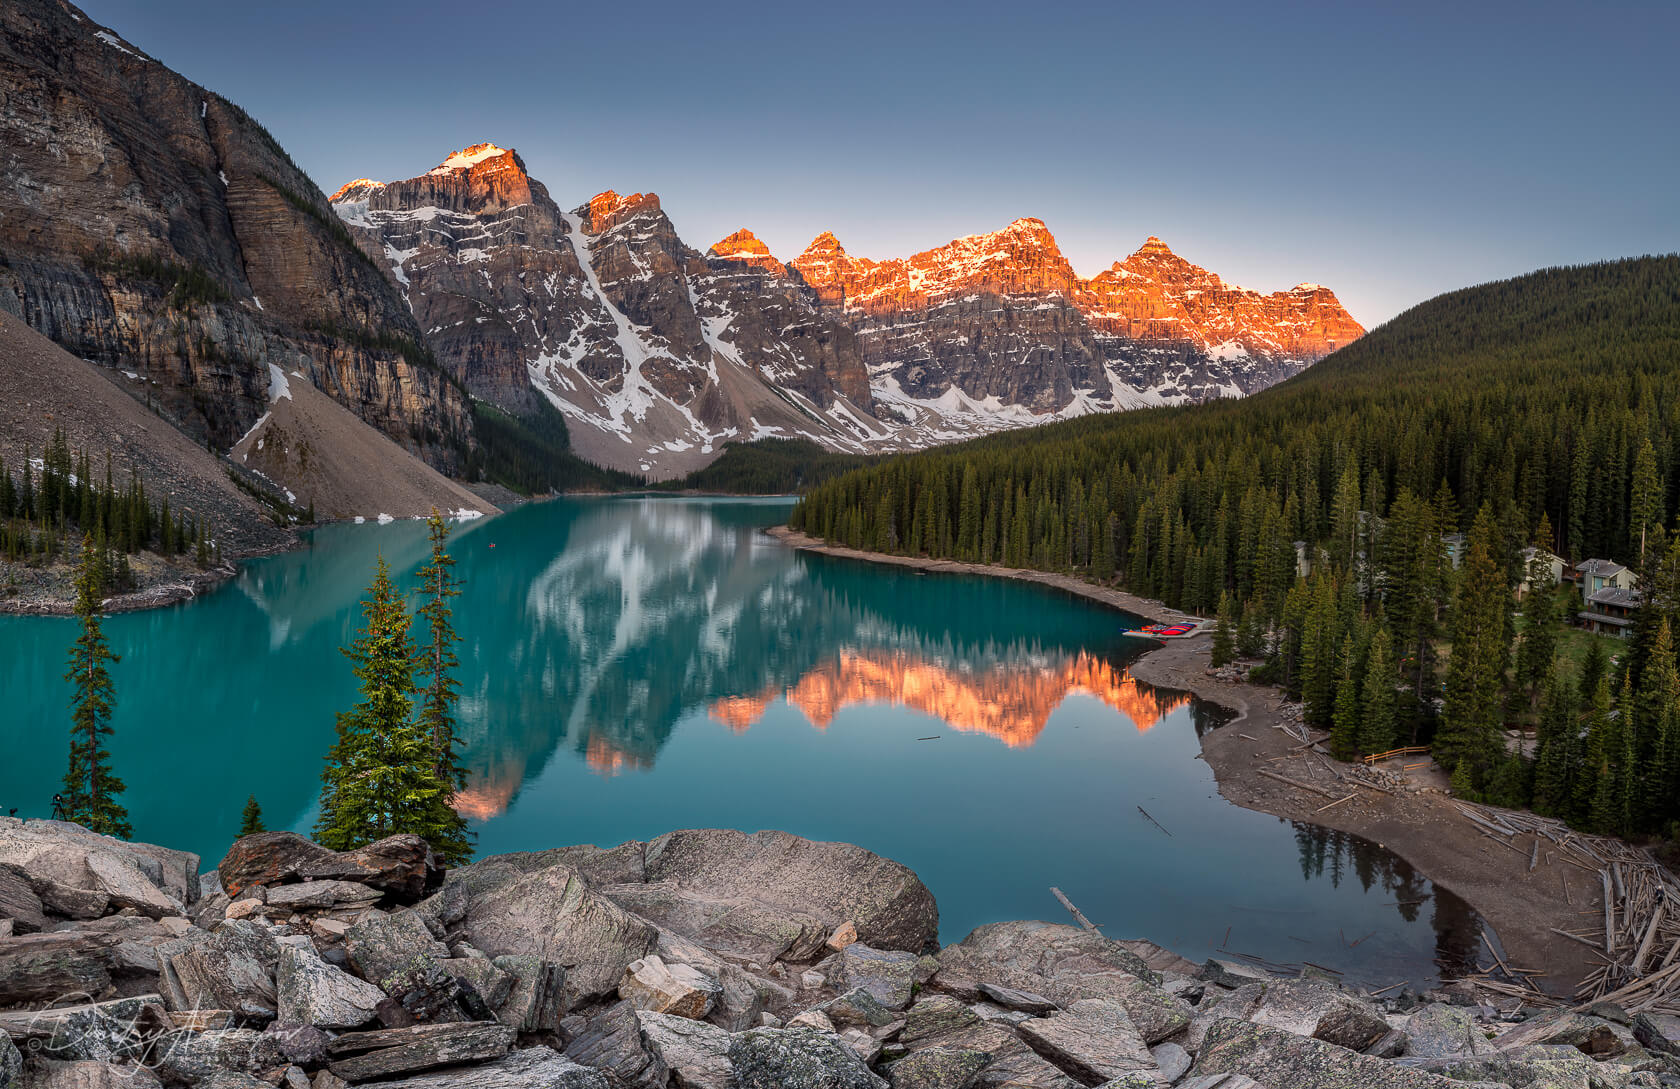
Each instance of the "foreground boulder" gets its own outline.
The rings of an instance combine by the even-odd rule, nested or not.
[[[565,991],[568,1005],[614,995],[630,964],[654,952],[659,932],[649,923],[630,914],[608,898],[591,890],[578,870],[557,862],[527,874],[495,858],[469,866],[417,910],[433,919],[442,929],[458,932],[490,957],[523,954],[566,965]]]
[[[700,903],[749,906],[793,920],[813,919],[819,932],[808,955],[815,954],[841,925],[851,922],[858,941],[873,948],[920,953],[936,946],[939,914],[932,894],[909,868],[850,844],[811,841],[782,832],[743,833],[730,830],[707,829],[672,832],[645,845],[645,883],[694,891]],[[703,942],[705,933],[691,933],[679,920],[654,919]]]
[[[1277,980],[1266,987],[1263,996],[1249,1018],[1256,1023],[1282,1029],[1301,1036],[1309,1036],[1356,1051],[1363,1051],[1390,1032],[1390,1026],[1371,1006],[1352,997],[1334,985],[1311,979]]]
[[[426,841],[417,835],[390,836],[360,848],[334,854],[330,857],[305,860],[296,865],[293,871],[303,880],[331,879],[349,881],[378,890],[390,904],[414,904],[440,887],[444,877],[444,869]]]
[[[379,1083],[382,1089],[612,1089],[607,1079],[601,1072],[578,1065],[546,1047],[539,1046],[509,1054],[502,1058],[476,1066],[456,1068]]]
[[[887,1083],[871,1072],[854,1051],[830,1034],[807,1028],[759,1029],[737,1034],[731,1039],[728,1054],[739,1089],[886,1089]]]
[[[239,901],[249,889],[256,886],[269,887],[295,880],[298,868],[308,863],[329,860],[336,853],[294,833],[281,831],[271,831],[245,836],[235,842],[221,861],[217,870],[224,892],[233,901]]]
[[[686,1018],[639,1010],[637,1017],[644,1043],[649,1051],[670,1073],[675,1084],[683,1089],[733,1089],[735,1082],[734,1069],[728,1057],[732,1034],[722,1028]]]
[[[55,902],[61,907],[60,914],[94,918],[108,910],[131,909],[154,919],[181,914],[198,896],[198,855],[143,844],[136,844],[91,832],[70,822],[0,817],[0,866],[27,877],[34,899],[50,909]],[[20,905],[27,929],[33,921],[32,904],[27,899]],[[7,899],[20,899],[15,889]]]
[[[1245,1075],[1264,1085],[1299,1089],[1464,1089],[1461,1083],[1430,1073],[1397,1065],[1278,1028],[1222,1018],[1210,1025],[1191,1073],[1191,1077],[1221,1074]]]
[[[312,949],[289,945],[281,949],[277,973],[278,1019],[282,1025],[312,1026],[323,1029],[350,1029],[364,1025],[374,1018],[376,1007],[387,997],[380,988],[327,963]]]
[[[1139,1074],[1150,1080],[1144,1083],[1166,1085],[1158,1076],[1154,1060],[1123,1007],[1115,1002],[1099,999],[1080,1000],[1052,1017],[1023,1022],[1017,1028],[1021,1036],[1034,1051],[1076,1079],[1092,1084],[1133,1074]]]

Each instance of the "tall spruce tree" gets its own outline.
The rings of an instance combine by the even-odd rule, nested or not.
[[[1331,754],[1342,761],[1355,760],[1359,755],[1359,735],[1360,721],[1358,656],[1354,638],[1351,633],[1344,637],[1340,655],[1341,659],[1335,694],[1331,740]]]
[[[103,740],[114,733],[110,725],[115,696],[107,665],[118,661],[103,635],[100,616],[105,577],[101,552],[90,534],[84,534],[81,554],[74,581],[76,596],[74,611],[81,631],[71,650],[65,679],[72,687],[72,725],[68,768],[64,781],[64,810],[66,818],[97,832],[128,839],[132,834],[126,809],[116,800],[126,787],[110,770],[110,755]]]
[[[1576,816],[1573,803],[1573,785],[1580,747],[1576,694],[1554,665],[1547,675],[1542,691],[1537,732],[1536,762],[1533,789],[1533,806],[1540,814],[1570,819]]]
[[[449,807],[454,784],[437,774],[435,752],[429,733],[413,721],[415,657],[409,634],[410,618],[382,556],[363,606],[364,624],[350,648],[344,650],[360,683],[361,697],[352,710],[338,714],[337,736],[322,773],[323,789],[316,830],[318,842],[337,850],[351,849],[399,832],[425,837],[440,857],[464,858],[470,853],[460,816]]]
[[[1236,657],[1236,635],[1234,621],[1235,604],[1229,593],[1225,592],[1220,595],[1216,623],[1211,642],[1210,661],[1215,668],[1228,664]]]
[[[1373,633],[1361,690],[1361,713],[1357,747],[1366,754],[1387,752],[1394,747],[1396,703],[1395,674],[1391,640],[1386,628],[1379,623]]]
[[[1445,766],[1465,766],[1479,784],[1504,757],[1501,733],[1501,694],[1507,649],[1506,626],[1509,593],[1504,566],[1497,550],[1497,529],[1490,506],[1484,504],[1475,521],[1467,543],[1452,610],[1451,645],[1442,722],[1432,744],[1435,758]]]

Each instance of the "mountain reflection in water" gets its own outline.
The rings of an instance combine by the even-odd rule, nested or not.
[[[1115,936],[1146,936],[1195,959],[1228,955],[1330,965],[1363,982],[1427,981],[1477,950],[1479,924],[1467,907],[1376,845],[1237,808],[1222,798],[1199,752],[1198,734],[1224,717],[1220,709],[1136,682],[1126,665],[1152,644],[1123,636],[1132,618],[1069,595],[1005,580],[921,572],[794,552],[761,532],[787,517],[787,501],[565,498],[459,526],[450,541],[464,593],[454,600],[460,667],[459,735],[471,786],[460,796],[483,855],[580,843],[615,844],[686,827],[769,828],[861,845],[910,866],[937,894],[944,941],[995,919],[1061,917],[1047,890],[1055,884]],[[308,833],[315,820],[322,757],[334,739],[334,717],[357,700],[356,681],[341,653],[361,623],[359,600],[381,554],[409,593],[428,546],[420,522],[320,529],[305,550],[248,562],[232,587],[177,607],[109,618],[117,699],[111,749],[138,838],[222,857],[252,793],[272,827]],[[44,816],[64,769],[62,660],[74,629],[67,620],[0,616],[0,679],[20,727],[0,726],[10,759],[0,762],[0,799]]]

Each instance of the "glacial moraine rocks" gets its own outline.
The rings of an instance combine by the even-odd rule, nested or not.
[[[1680,1019],[1606,1004],[1536,1013],[1519,1000],[1459,983],[1422,996],[1373,998],[1322,978],[1288,980],[1223,965],[1197,966],[1146,942],[1119,942],[1069,926],[1029,921],[990,924],[935,955],[924,954],[938,916],[930,895],[907,869],[856,848],[771,834],[695,831],[610,848],[576,847],[486,859],[456,872],[413,908],[400,901],[433,883],[426,852],[399,842],[341,855],[285,834],[269,834],[228,852],[233,902],[210,880],[189,910],[177,894],[197,865],[140,845],[106,845],[75,826],[31,824],[29,868],[8,867],[0,913],[0,1076],[44,1089],[341,1089],[362,1083],[388,1089],[1032,1089],[1396,1089],[1656,1089],[1680,1084]],[[155,919],[132,905],[136,875],[177,908]],[[97,880],[72,864],[91,850],[118,861]],[[62,983],[90,992],[65,1006]]]

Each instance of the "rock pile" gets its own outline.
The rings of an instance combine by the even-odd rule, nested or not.
[[[243,838],[201,883],[195,856],[95,836],[71,824],[6,821],[0,833],[0,1086],[338,1089],[367,1083],[415,1089],[886,1089],[1161,1089],[1451,1089],[1455,1086],[1604,1089],[1680,1085],[1680,1023],[1603,1004],[1526,1016],[1515,998],[1490,1006],[1465,983],[1423,996],[1372,998],[1320,978],[1276,979],[1234,962],[1194,964],[1145,941],[1120,942],[1070,926],[1033,922],[994,923],[939,949],[935,900],[910,870],[856,847],[770,833],[688,830],[608,849],[581,847],[493,857],[444,875],[422,841],[400,836],[342,855],[283,832]]]

